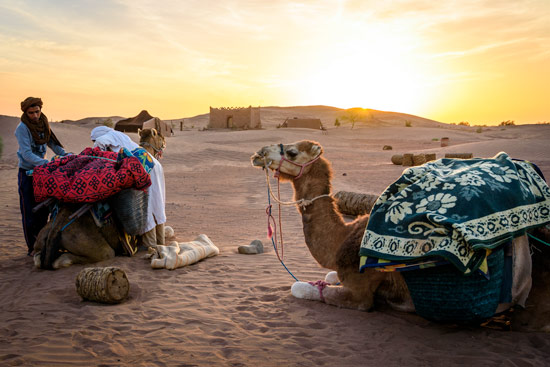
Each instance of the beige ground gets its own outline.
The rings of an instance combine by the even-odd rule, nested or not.
[[[475,365],[494,366],[544,366],[550,356],[550,334],[503,332],[486,329],[463,329],[433,324],[414,315],[383,312],[368,313],[331,307],[324,304],[295,299],[289,294],[293,280],[279,263],[266,237],[266,218],[264,212],[267,201],[264,173],[250,165],[249,158],[254,151],[267,144],[308,139],[318,140],[325,147],[325,155],[334,165],[334,192],[341,190],[379,193],[400,175],[403,168],[390,163],[390,155],[409,152],[436,152],[439,159],[446,152],[473,152],[475,156],[492,156],[500,151],[535,162],[550,178],[550,125],[485,128],[481,134],[469,129],[432,127],[360,127],[352,130],[347,126],[329,129],[328,135],[305,129],[275,129],[273,124],[260,131],[198,131],[198,125],[169,139],[163,162],[166,177],[168,222],[182,242],[204,232],[221,250],[221,255],[175,271],[152,270],[148,262],[138,257],[119,257],[96,266],[117,266],[125,270],[131,283],[130,298],[121,305],[104,305],[81,301],[75,290],[75,279],[82,266],[53,271],[36,270],[27,256],[20,221],[15,156],[17,146],[13,136],[14,122],[8,119],[0,124],[5,153],[0,163],[0,239],[0,365],[45,366],[123,366],[353,366],[366,365],[405,366]],[[327,271],[318,266],[305,247],[299,216],[295,208],[284,208],[283,213],[286,264],[300,280],[320,280]],[[73,125],[55,124],[53,129],[70,151],[79,152],[90,143],[88,139],[92,124]],[[269,251],[261,255],[239,255],[237,246],[248,244],[255,239],[261,239]],[[452,145],[443,149],[434,138],[449,137]],[[291,189],[287,183],[282,188],[283,199],[291,200]],[[393,145],[393,151],[382,151],[384,145]]]

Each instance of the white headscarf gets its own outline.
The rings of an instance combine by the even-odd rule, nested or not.
[[[91,133],[91,140],[94,141],[94,147],[98,147],[103,150],[110,150],[116,152],[118,152],[121,148],[125,148],[131,151],[139,147],[136,143],[131,140],[127,135],[123,133],[106,126],[100,126],[93,129]]]

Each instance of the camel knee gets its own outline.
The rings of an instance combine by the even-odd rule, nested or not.
[[[291,290],[291,294],[295,297],[300,299],[304,299],[318,301],[322,301],[320,292],[318,288],[310,283],[297,281],[292,285]]]
[[[363,311],[371,311],[374,306],[374,292],[357,292],[345,286],[329,286],[324,289],[323,294],[326,303],[332,305],[345,308],[355,309]]]

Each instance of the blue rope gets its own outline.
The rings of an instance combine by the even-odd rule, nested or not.
[[[550,244],[534,236],[529,233],[527,233],[528,236],[548,246],[550,246]]]
[[[63,232],[65,228],[69,226],[71,224],[78,218],[76,217],[75,217],[64,226],[63,227],[60,232]]]
[[[287,267],[282,260],[281,258],[279,261],[288,273],[297,281],[299,281],[292,273]],[[271,205],[270,194],[269,185],[267,189],[268,193],[268,204],[269,211],[268,213],[270,217],[271,215]],[[274,250],[277,251],[277,248],[272,235],[271,239]]]

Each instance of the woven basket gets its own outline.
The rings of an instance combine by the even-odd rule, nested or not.
[[[109,202],[117,218],[122,225],[126,233],[133,236],[143,234],[146,228],[147,222],[148,198],[148,193],[144,191],[133,189],[125,189],[111,197]]]
[[[488,263],[490,279],[486,279],[482,274],[476,273],[469,275],[464,275],[452,265],[447,265],[431,268],[402,272],[410,292],[417,314],[427,319],[440,322],[469,323],[474,323],[482,321],[493,316],[499,303],[501,283],[503,278],[504,252],[502,248],[491,253],[488,258]]]

